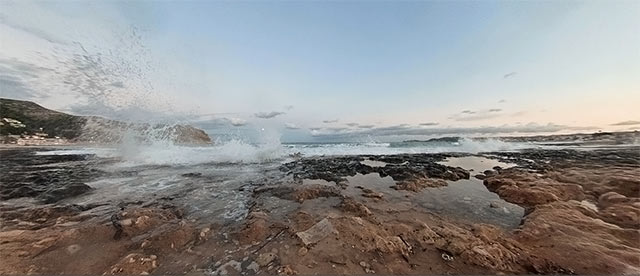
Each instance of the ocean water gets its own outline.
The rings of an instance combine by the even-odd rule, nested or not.
[[[295,154],[303,157],[349,155],[385,155],[415,153],[432,153],[455,152],[475,153],[497,151],[514,151],[529,148],[538,148],[542,146],[529,143],[520,143],[504,142],[496,139],[476,140],[462,138],[455,142],[407,142],[397,143],[375,142],[360,143],[356,142],[332,143],[281,143],[277,140],[258,143],[250,143],[239,140],[232,140],[201,146],[189,146],[177,145],[167,141],[155,141],[147,143],[123,143],[112,146],[71,146],[38,152],[37,154],[48,155],[71,154],[90,154],[106,158],[118,158],[120,166],[159,165],[179,165],[215,163],[256,163],[285,162],[292,159]]]
[[[268,184],[295,185],[295,180],[279,171],[280,165],[300,157],[355,155],[387,155],[411,153],[473,153],[503,151],[515,151],[531,148],[558,147],[527,143],[507,142],[495,139],[460,139],[451,140],[416,141],[393,143],[377,142],[355,143],[282,143],[277,139],[266,139],[258,143],[250,143],[239,140],[217,141],[211,145],[195,146],[177,145],[165,140],[154,140],[143,142],[133,139],[111,146],[69,146],[44,149],[36,155],[89,155],[103,161],[97,169],[107,172],[106,176],[85,184],[95,188],[92,192],[64,200],[60,203],[84,204],[95,203],[116,204],[120,202],[133,202],[155,200],[167,200],[183,208],[193,217],[203,222],[234,223],[247,215],[252,196],[250,188]],[[446,187],[427,188],[417,193],[392,190],[393,180],[376,175],[359,175],[348,178],[349,186],[362,185],[384,193],[393,208],[402,208],[402,205],[473,222],[489,223],[509,228],[517,227],[524,212],[520,207],[503,201],[495,194],[487,190],[480,180],[472,178],[468,180],[450,181]],[[511,165],[480,157],[449,158],[445,164],[474,170],[474,174],[497,165],[507,167]],[[384,166],[384,162],[369,162],[373,166]],[[287,202],[285,206],[295,206],[296,202]],[[344,193],[355,192],[350,186]]]

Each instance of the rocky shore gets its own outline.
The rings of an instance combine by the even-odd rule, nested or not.
[[[37,156],[28,150],[0,150],[2,160],[0,182],[0,274],[187,274],[192,275],[263,274],[640,274],[640,158],[637,147],[612,150],[573,151],[567,150],[542,150],[470,154],[418,154],[303,158],[274,166],[264,166],[258,177],[233,189],[246,196],[246,215],[236,221],[212,220],[180,199],[185,197],[185,191],[177,191],[170,196],[158,194],[134,201],[73,201],[78,197],[100,192],[101,187],[91,187],[92,180],[127,176],[136,172],[100,170],[104,165],[117,161],[87,155]],[[495,200],[468,199],[498,216],[506,216],[501,207],[514,203],[525,209],[517,227],[471,221],[465,217],[436,212],[424,199],[424,194],[457,186],[479,184],[497,195]],[[455,158],[476,158],[487,163],[513,164],[472,170],[450,164]],[[175,176],[188,183],[224,181],[208,177],[205,170]],[[439,202],[452,208],[463,207],[467,199],[458,203]]]
[[[156,124],[125,122],[94,116],[77,116],[48,109],[33,102],[0,98],[0,144],[13,145],[43,146],[48,145],[87,144],[109,144],[120,143],[127,139],[134,139],[140,142],[149,142],[149,140],[168,141],[178,144],[208,144],[212,142],[210,137],[202,130],[189,125],[171,124]]]

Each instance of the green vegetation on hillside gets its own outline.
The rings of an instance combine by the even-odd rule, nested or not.
[[[63,138],[72,139],[79,136],[86,121],[85,117],[71,115],[47,109],[33,102],[0,98],[0,119],[5,118],[13,119],[21,122],[25,127],[15,127],[6,123],[0,124],[0,135],[17,135],[24,134],[31,135],[35,133],[45,133],[50,137],[58,136]]]

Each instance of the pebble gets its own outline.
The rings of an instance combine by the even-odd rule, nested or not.
[[[136,226],[137,226],[140,228],[144,228],[148,227],[151,223],[151,218],[148,216],[144,215],[139,217],[138,217],[135,222]]]
[[[303,256],[307,254],[308,253],[308,249],[305,247],[301,247],[298,251],[298,255],[301,256]]]
[[[201,238],[205,238],[210,231],[211,229],[208,227],[204,228],[200,231],[200,236]]]
[[[141,243],[140,248],[144,248],[148,246],[151,242],[149,240],[145,240]]]

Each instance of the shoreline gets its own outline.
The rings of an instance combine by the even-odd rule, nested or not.
[[[637,273],[640,253],[640,197],[640,157],[631,149],[585,151],[541,150],[479,154],[416,154],[337,156],[303,158],[277,166],[256,167],[255,176],[219,192],[228,190],[243,198],[244,213],[239,221],[216,219],[194,208],[190,195],[203,193],[185,188],[148,197],[143,200],[96,199],[102,185],[76,195],[72,193],[52,204],[30,203],[22,206],[10,200],[1,203],[0,256],[5,262],[0,268],[2,274],[40,274],[55,273],[90,274],[182,274],[201,275],[222,274],[357,274],[370,273],[393,274],[539,274],[588,274]],[[421,196],[480,176],[482,185],[505,201],[482,201],[475,209],[486,208],[490,214],[502,212],[499,204],[517,204],[525,209],[521,223],[513,230],[436,213],[431,208],[469,204],[465,198],[425,208],[432,199]],[[95,185],[92,179],[110,179],[121,173],[90,170],[104,166],[100,158],[83,158],[71,155],[66,157],[43,157],[32,161],[34,167],[69,172],[62,184],[84,175],[84,182]],[[466,156],[474,156],[519,165],[510,168],[497,167],[483,171],[449,167],[443,161]],[[222,181],[205,166],[197,166],[179,175],[180,183]],[[30,183],[29,176],[38,174],[19,160],[21,148],[17,148],[15,157],[8,158],[23,166],[27,175],[15,174],[16,182]],[[70,203],[77,197],[86,199],[84,204]],[[3,161],[4,172],[16,167]],[[3,176],[3,184],[10,179]],[[202,202],[217,201],[213,198]]]

